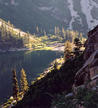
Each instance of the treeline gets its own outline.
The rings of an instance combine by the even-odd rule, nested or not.
[[[21,31],[21,30],[14,28],[14,27],[8,20],[8,23],[2,20],[0,20],[0,49],[3,50],[8,50],[12,48],[30,48],[34,47],[35,42],[34,44],[34,42],[36,41],[35,37],[34,39],[29,32],[27,33]]]
[[[6,22],[0,19],[0,50],[9,50],[15,48],[32,48],[36,49],[36,48],[38,49],[46,47],[52,44],[52,45],[56,43],[63,43],[68,40],[72,43],[74,43],[74,39],[77,38],[79,38],[83,43],[85,40],[85,38],[82,33],[80,33],[77,31],[69,30],[65,30],[64,27],[60,28],[56,26],[55,25],[54,32],[53,34],[48,34],[45,30],[45,29],[43,30],[38,27],[37,25],[36,30],[36,31],[34,35],[33,35],[28,32],[26,33],[20,30],[21,29],[17,29],[9,22],[11,21]]]
[[[77,38],[78,38],[84,43],[86,39],[86,37],[81,33],[77,31],[71,30],[65,30],[63,26],[61,30],[59,27],[55,27],[54,30],[54,34],[47,34],[44,30],[44,34],[40,37],[44,43],[45,41],[47,45],[48,44],[52,44],[50,43],[53,42],[57,43],[55,42],[60,43],[66,43],[64,42],[68,40],[72,43],[74,43],[74,39]],[[35,30],[39,32],[37,33],[41,33],[38,31],[40,31],[38,27],[37,26],[37,30]]]
[[[83,38],[84,37],[83,34],[77,31],[71,30],[67,30],[63,27],[61,28],[57,26],[55,26],[55,27],[52,34],[53,35],[62,37],[64,39],[65,37],[65,40],[62,41],[69,40],[73,41],[75,38]],[[37,25],[36,28],[36,33],[35,31],[36,35],[41,36],[50,36],[52,35],[48,33],[44,30],[46,29],[39,28]]]
[[[63,41],[69,40],[69,41],[73,43],[75,38],[79,38],[81,41],[84,37],[83,34],[78,32],[79,31],[67,30],[66,30],[62,27],[61,31],[58,27],[55,27],[55,35],[59,36],[60,34],[63,39]]]
[[[0,28],[0,49],[4,50],[5,49],[15,48],[19,48],[24,47],[23,40],[17,37],[13,34],[13,31],[8,30],[8,32],[6,27],[3,23]]]

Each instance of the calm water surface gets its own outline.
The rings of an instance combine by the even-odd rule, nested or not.
[[[21,52],[14,52],[0,53],[0,103],[5,102],[12,94],[12,69],[15,68],[16,68],[17,72],[18,80],[20,80],[20,72],[21,68],[25,68],[24,69],[26,72],[29,84],[31,83],[31,81],[35,78],[41,73],[45,70],[54,59],[59,57],[63,54],[51,51],[32,51],[34,52],[28,51],[23,51]]]

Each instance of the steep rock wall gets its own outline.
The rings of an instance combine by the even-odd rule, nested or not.
[[[98,88],[98,26],[96,27],[88,33],[88,38],[85,44],[85,48],[86,48],[84,52],[84,57],[85,63],[82,68],[78,71],[75,77],[75,86],[79,86],[88,82],[90,83],[87,83],[91,86],[89,87],[96,87],[97,90]]]

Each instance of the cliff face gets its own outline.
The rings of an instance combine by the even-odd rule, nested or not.
[[[85,49],[86,47],[84,54],[84,59],[87,60],[94,51],[98,50],[98,27],[97,25],[94,29],[89,32],[88,33],[88,38],[85,44]]]
[[[86,48],[84,52],[84,57],[85,63],[82,68],[78,71],[75,77],[75,86],[80,86],[78,85],[84,84],[88,82],[89,82],[90,87],[96,87],[97,90],[98,87],[98,26],[96,27],[88,33],[88,38],[85,44],[85,48]]]

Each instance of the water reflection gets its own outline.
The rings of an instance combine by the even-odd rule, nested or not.
[[[60,57],[63,54],[59,53],[50,51],[32,51],[34,52],[27,51],[23,51],[21,52],[14,52],[0,53],[0,103],[4,102],[12,93],[12,72],[11,72],[13,68],[16,68],[18,77],[18,81],[20,78],[20,72],[21,68],[25,68],[24,69],[26,72],[29,83],[36,77],[40,74],[39,73],[43,72],[44,69],[47,68],[50,63],[51,62],[56,58]]]

